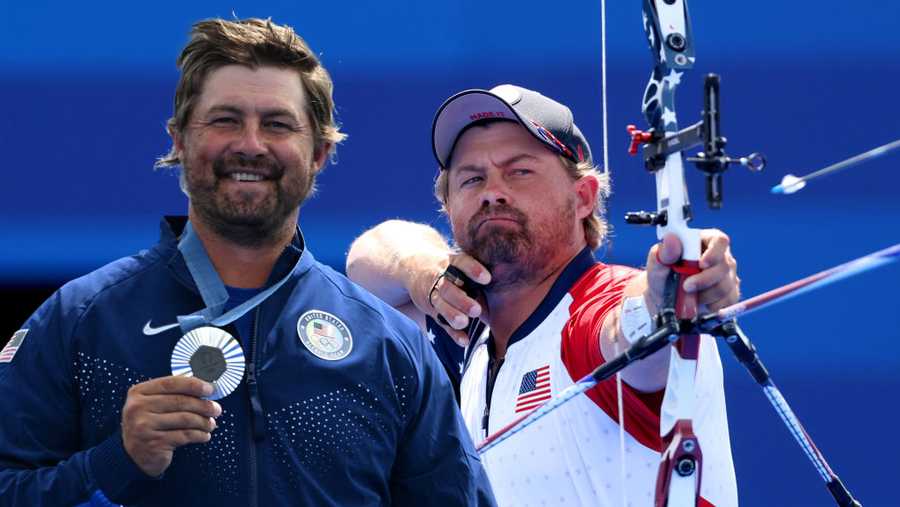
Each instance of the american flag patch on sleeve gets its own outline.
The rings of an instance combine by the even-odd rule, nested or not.
[[[515,412],[518,413],[530,410],[538,406],[545,401],[551,398],[550,375],[550,367],[547,365],[528,372],[523,375],[515,407]]]
[[[0,352],[0,363],[10,363],[24,340],[25,337],[28,332],[28,329],[23,329],[16,332],[4,348]]]

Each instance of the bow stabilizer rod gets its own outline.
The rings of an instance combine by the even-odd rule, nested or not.
[[[721,309],[713,313],[705,315],[700,318],[700,325],[704,328],[704,332],[719,324],[781,302],[804,293],[826,286],[845,278],[859,274],[896,261],[900,258],[900,243],[819,272]]]
[[[823,455],[816,446],[782,394],[773,381],[758,355],[754,345],[734,320],[729,320],[709,332],[714,336],[723,337],[737,359],[748,371],[761,388],[777,414],[793,436],[826,484],[827,488],[840,507],[862,507],[860,502],[855,499],[837,475],[831,468]]]

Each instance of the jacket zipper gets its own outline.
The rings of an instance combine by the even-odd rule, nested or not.
[[[249,445],[248,460],[250,465],[249,494],[250,505],[254,507],[258,505],[258,469],[256,447],[257,443],[264,438],[263,417],[261,402],[259,398],[256,372],[257,360],[257,352],[256,348],[258,331],[260,307],[257,307],[254,312],[253,329],[250,344],[251,357],[247,363],[247,379],[251,408],[250,420],[251,432]]]
[[[482,428],[484,432],[484,438],[488,437],[489,420],[492,395],[497,376],[504,362],[504,358],[495,360],[489,349],[489,353],[488,374],[486,386],[486,402],[482,420]]]

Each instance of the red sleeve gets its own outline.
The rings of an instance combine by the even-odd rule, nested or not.
[[[561,358],[574,382],[584,377],[605,361],[600,348],[600,332],[603,322],[609,313],[620,304],[625,285],[641,271],[631,268],[598,263],[584,274],[573,286],[570,291],[573,301],[569,308],[570,318],[562,332]],[[659,432],[661,403],[664,391],[642,393],[623,383],[623,401],[625,430],[643,445],[659,452],[663,450]],[[617,395],[615,377],[600,383],[585,394],[612,419],[618,422]]]

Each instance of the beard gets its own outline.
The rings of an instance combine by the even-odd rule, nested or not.
[[[462,235],[456,235],[460,247],[491,271],[492,279],[486,288],[495,290],[534,283],[545,277],[557,252],[570,241],[568,232],[575,217],[575,202],[573,198],[553,214],[548,223],[535,224],[521,211],[507,204],[485,205],[469,220]],[[515,223],[493,224],[485,220],[493,217],[503,217]]]
[[[269,158],[251,159],[237,155],[224,155],[213,160],[211,177],[206,178],[186,162],[183,169],[184,181],[191,205],[198,215],[217,235],[237,245],[254,248],[274,244],[282,238],[281,231],[294,225],[299,206],[310,193],[313,182],[311,169],[295,168],[287,170],[275,160]],[[246,190],[226,191],[220,187],[230,178],[230,174],[246,170],[264,175],[263,181],[275,189],[262,195],[258,191]]]

